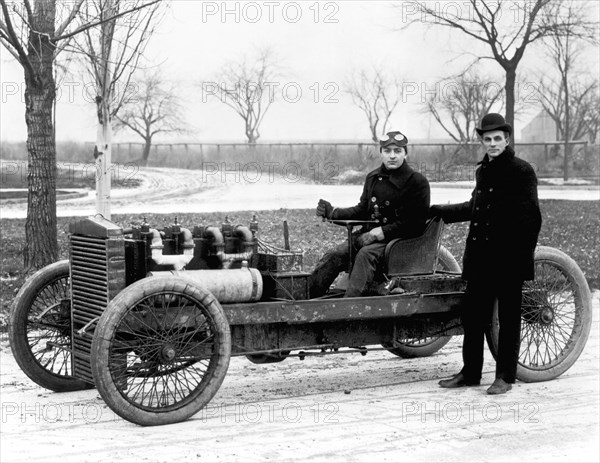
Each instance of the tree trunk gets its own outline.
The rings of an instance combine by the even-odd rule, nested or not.
[[[377,132],[375,127],[371,127],[371,138],[374,143],[378,143],[379,141],[379,139],[376,132]],[[385,131],[384,132],[385,134]]]
[[[513,133],[510,139],[510,144],[513,148],[514,146],[516,134],[514,121],[515,109],[515,93],[516,71],[516,67],[506,67],[506,80],[505,84],[506,98],[506,113],[505,118],[507,123],[513,127]]]
[[[569,165],[571,146],[569,145],[569,141],[571,137],[570,116],[569,84],[568,79],[568,66],[565,66],[565,70],[563,78],[564,94],[565,99],[564,103],[565,107],[565,114],[564,129],[563,133],[564,137],[564,147],[563,170],[563,180],[566,181],[569,179]]]
[[[99,59],[100,68],[98,92],[97,98],[99,125],[97,135],[98,158],[96,160],[96,211],[110,221],[111,215],[110,203],[111,187],[111,161],[112,139],[112,127],[110,105],[112,95],[110,91],[111,59],[111,46],[114,34],[115,19],[101,23],[101,51]],[[113,0],[107,0],[100,18],[112,17],[117,12]]]
[[[58,260],[56,202],[56,148],[52,116],[53,105],[55,98],[55,84],[53,74],[53,47],[48,38],[54,33],[55,4],[53,0],[34,2],[34,19],[28,41],[28,57],[32,65],[31,71],[25,65],[25,116],[27,127],[28,171],[28,205],[25,229],[24,264],[26,272],[41,268]]]
[[[146,138],[144,139],[145,143],[142,154],[141,165],[143,166],[147,166],[152,144],[151,138]]]
[[[99,123],[97,135],[97,142],[98,156],[96,160],[96,212],[100,214],[110,221],[111,215],[110,199],[111,193],[111,159],[112,137],[112,130],[108,104],[103,103],[107,100],[103,100],[100,104],[103,119]]]

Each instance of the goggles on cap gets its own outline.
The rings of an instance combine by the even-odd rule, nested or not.
[[[407,137],[403,134],[399,132],[393,133],[395,132],[391,132],[384,135],[379,139],[380,146],[385,146],[391,144],[396,144],[393,142],[399,142],[400,146],[406,146],[408,142]],[[393,134],[393,136],[390,135]]]

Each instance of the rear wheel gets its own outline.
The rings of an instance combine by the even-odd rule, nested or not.
[[[442,348],[451,340],[452,336],[435,335],[430,337],[420,338],[398,338],[395,343],[387,343],[382,346],[395,355],[405,358],[414,358],[431,356]],[[437,270],[448,272],[460,273],[461,271],[459,264],[449,251],[441,245],[438,256]]]
[[[72,377],[71,348],[71,309],[69,260],[64,260],[52,264],[38,271],[27,280],[16,296],[10,316],[9,337],[12,352],[19,366],[27,376],[40,386],[58,392],[82,390],[93,386]]]
[[[218,390],[228,369],[231,350],[231,341],[229,325],[220,305],[213,295],[193,282],[177,277],[151,277],[139,281],[126,288],[111,302],[98,323],[92,345],[92,370],[98,390],[109,407],[120,416],[139,425],[158,425],[180,422],[195,414],[208,403]]]
[[[516,377],[523,382],[534,382],[554,379],[570,368],[581,354],[589,335],[592,319],[592,309],[591,294],[586,280],[582,272],[573,259],[557,249],[543,246],[538,246],[535,252],[535,280],[524,282],[521,318],[521,343]],[[496,357],[498,342],[499,324],[496,304],[491,326],[486,335],[491,352]]]

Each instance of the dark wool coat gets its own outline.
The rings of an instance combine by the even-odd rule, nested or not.
[[[423,175],[413,170],[405,161],[398,169],[387,170],[383,164],[378,168],[367,174],[359,203],[355,207],[333,209],[332,219],[345,220],[372,220],[375,213],[375,205],[379,206],[380,223],[363,228],[362,233],[381,225],[386,242],[396,238],[410,238],[421,234],[428,216],[430,200],[430,190],[429,183]]]
[[[494,160],[490,162],[487,153],[476,171],[476,185],[470,201],[460,204],[432,207],[432,212],[437,215],[441,215],[445,222],[450,223],[471,220],[463,260],[463,277],[468,280],[477,276],[508,278],[513,277],[524,280],[534,279],[534,252],[542,222],[537,193],[537,179],[531,164],[517,157],[510,146]]]

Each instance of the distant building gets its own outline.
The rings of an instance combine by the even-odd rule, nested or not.
[[[557,141],[557,129],[556,124],[548,114],[547,112],[542,110],[521,130],[521,142],[542,142]]]

